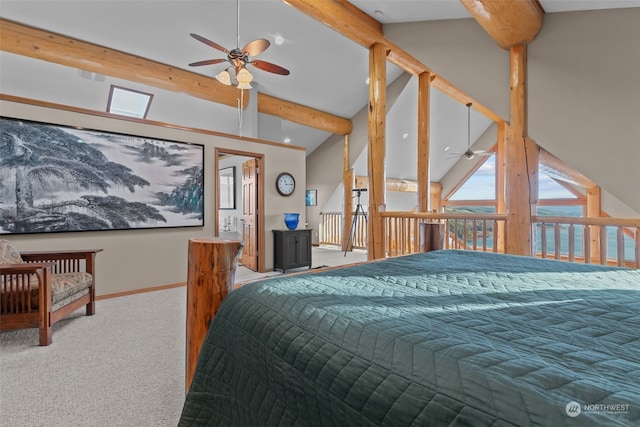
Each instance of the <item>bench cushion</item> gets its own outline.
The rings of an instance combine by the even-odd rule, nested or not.
[[[63,306],[65,301],[67,302],[87,293],[92,283],[92,275],[85,272],[76,272],[72,273],[53,274],[51,278],[52,288],[52,305],[54,309],[58,306]],[[0,290],[2,294],[3,304],[0,305],[2,307],[8,306],[13,307],[15,303],[16,305],[24,308],[24,312],[37,311],[39,306],[39,301],[38,297],[39,289],[39,285],[37,277],[33,275],[30,281],[30,290],[19,291],[7,289],[9,284],[0,283]],[[30,292],[30,298],[26,297],[26,292]]]
[[[19,252],[6,240],[0,240],[0,264],[16,264],[24,262]]]

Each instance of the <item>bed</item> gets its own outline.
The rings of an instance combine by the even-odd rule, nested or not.
[[[181,417],[179,426],[378,426],[640,426],[640,271],[480,252],[444,250],[387,259],[333,270],[261,280],[231,292],[223,302],[207,333]]]

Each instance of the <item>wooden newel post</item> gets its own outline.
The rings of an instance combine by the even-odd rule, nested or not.
[[[188,392],[192,382],[199,354],[210,325],[220,305],[227,294],[233,290],[236,265],[243,246],[240,241],[217,238],[195,238],[189,240],[188,255],[187,290],[186,356],[186,391]]]
[[[421,225],[420,242],[420,251],[425,252],[443,249],[444,245],[445,229],[445,223],[422,223]]]

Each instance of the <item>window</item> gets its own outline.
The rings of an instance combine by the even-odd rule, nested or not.
[[[493,154],[481,163],[473,173],[448,199],[448,201],[461,201],[476,200],[495,201],[496,197],[496,172],[495,164],[496,156]]]
[[[139,118],[146,118],[148,113],[153,94],[146,93],[117,86],[111,84],[107,108],[107,112],[115,114]]]
[[[495,163],[496,159],[494,154],[478,165],[447,199],[442,202],[446,212],[482,214],[495,213],[497,209],[496,192],[496,172]],[[586,215],[586,194],[569,184],[554,178],[547,174],[543,166],[538,168],[538,202],[536,208],[536,215],[543,217],[582,217]],[[534,237],[537,252],[541,252],[542,233],[546,234],[547,254],[555,255],[555,230],[550,226],[543,228],[541,223],[537,223],[534,232]],[[629,261],[633,259],[635,243],[631,229],[623,229],[624,258]],[[576,225],[572,227],[575,241],[575,256],[584,256],[584,227]],[[618,231],[616,227],[607,227],[607,252],[610,256],[616,253],[617,247]],[[568,254],[570,227],[562,224],[559,231],[560,249],[560,255],[564,256]],[[459,231],[458,238],[463,238]]]

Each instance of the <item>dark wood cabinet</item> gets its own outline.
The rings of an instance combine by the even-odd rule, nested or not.
[[[298,230],[273,230],[274,248],[274,270],[280,269],[285,273],[288,269],[308,266],[310,268],[312,264],[311,239],[311,229],[302,229]]]

